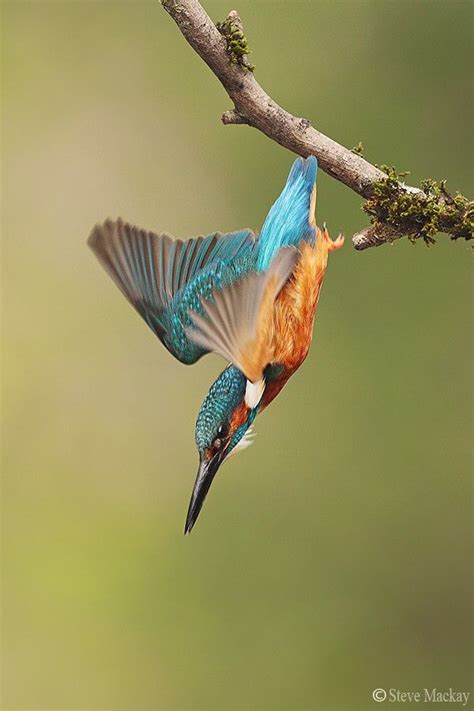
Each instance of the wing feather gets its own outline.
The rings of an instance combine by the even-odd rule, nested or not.
[[[158,234],[144,230],[118,219],[114,221],[108,219],[103,224],[94,226],[88,241],[90,247],[127,299],[143,318],[172,354],[180,360],[187,363],[195,362],[203,353],[192,344],[191,351],[186,350],[186,339],[176,347],[168,330],[170,321],[180,294],[202,270],[215,263],[225,260],[230,263],[246,251],[254,248],[255,236],[250,229],[226,234],[214,233],[205,237],[200,236],[183,241],[174,239],[166,233]]]
[[[205,350],[218,353],[239,368],[252,383],[262,378],[264,368],[272,361],[273,317],[274,302],[280,291],[293,272],[299,257],[298,249],[291,247],[284,247],[276,254],[267,272],[255,272],[224,288],[213,292],[212,299],[202,301],[203,315],[190,311],[190,317],[193,325],[185,330],[190,339]]]

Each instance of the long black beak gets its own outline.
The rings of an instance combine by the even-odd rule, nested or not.
[[[185,529],[184,531],[185,535],[190,533],[197,519],[209,489],[223,459],[222,453],[218,453],[211,460],[205,460],[201,459],[191,498],[186,519]]]

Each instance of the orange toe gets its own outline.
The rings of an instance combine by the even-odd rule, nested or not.
[[[344,243],[344,236],[343,234],[339,234],[337,238],[333,241],[332,240],[329,246],[329,251],[331,252],[339,249],[343,247]]]
[[[333,241],[330,237],[329,232],[327,228],[326,223],[323,223],[323,231],[319,230],[319,232],[327,246],[328,252],[331,252],[340,249],[344,244],[344,234],[339,234],[337,238]]]

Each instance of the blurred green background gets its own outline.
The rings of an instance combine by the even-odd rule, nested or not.
[[[380,707],[370,699],[374,687],[418,690],[425,687],[469,689],[471,668],[470,343],[470,254],[466,245],[441,236],[435,248],[404,242],[359,254],[348,245],[330,260],[310,357],[272,407],[258,420],[256,444],[222,468],[191,538],[181,532],[197,465],[193,436],[197,408],[223,363],[213,356],[188,369],[174,361],[131,309],[84,244],[94,222],[119,215],[145,227],[182,236],[260,225],[284,182],[294,156],[249,127],[222,127],[218,116],[231,104],[216,79],[187,45],[158,2],[3,1],[3,286],[4,342],[3,597],[3,708],[12,709],[296,710],[355,711]],[[448,178],[451,189],[472,192],[472,3],[455,1],[239,2],[236,6],[245,23],[258,78],[276,100],[349,148],[362,140],[369,160],[411,170],[413,182],[428,176]],[[318,218],[349,236],[367,224],[357,195],[320,173]],[[207,1],[213,20],[224,18],[232,4]]]

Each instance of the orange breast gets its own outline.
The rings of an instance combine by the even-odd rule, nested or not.
[[[343,237],[338,237],[333,243],[326,229],[322,231],[318,229],[314,247],[304,241],[300,246],[301,257],[290,280],[281,291],[275,303],[273,326],[273,362],[282,364],[284,368],[280,376],[275,380],[268,383],[262,400],[261,409],[267,406],[280,391],[290,377],[302,363],[307,355],[311,344],[315,314],[330,252],[343,246]]]
[[[302,363],[308,352],[312,338],[314,317],[327,265],[328,251],[328,245],[323,233],[319,230],[314,247],[304,241],[300,246],[301,256],[291,279],[281,291],[275,304],[274,323],[274,341],[273,345],[274,361],[283,364],[287,370],[293,371]]]

